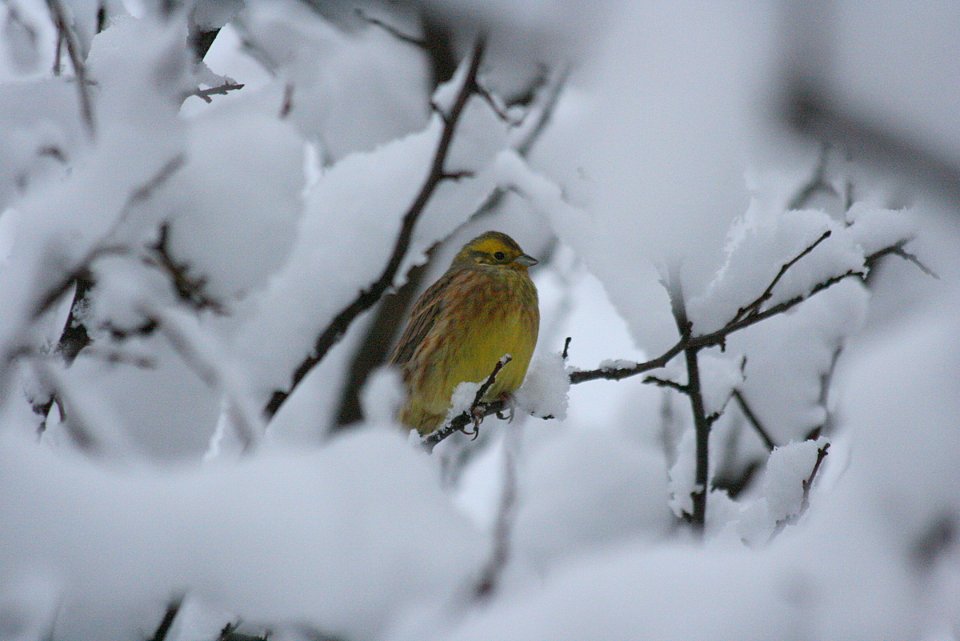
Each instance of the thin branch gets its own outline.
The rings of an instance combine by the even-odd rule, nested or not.
[[[428,43],[423,39],[412,36],[401,31],[397,28],[375,17],[371,16],[363,9],[358,7],[354,11],[358,17],[368,23],[381,29],[398,40],[405,43],[424,49],[428,49]]]
[[[170,602],[167,607],[163,617],[160,623],[149,641],[164,641],[166,638],[181,608],[183,599],[179,597]]]
[[[62,49],[64,37],[63,33],[58,26],[56,29],[56,40],[54,60],[52,68],[52,72],[55,77],[59,77],[62,72]]]
[[[432,451],[436,444],[455,433],[460,432],[476,437],[479,432],[479,426],[484,417],[504,411],[506,404],[501,401],[486,403],[482,399],[494,383],[501,369],[513,359],[509,354],[505,354],[497,362],[491,372],[478,389],[470,406],[467,410],[459,414],[444,426],[423,438],[421,443],[428,451]],[[473,431],[467,432],[466,425],[473,423]]]
[[[802,481],[803,496],[802,497],[800,512],[798,516],[804,513],[809,508],[809,496],[812,486],[824,459],[828,454],[830,443],[828,442],[818,449],[816,461],[808,478]]]
[[[564,345],[561,356],[565,362],[568,358],[569,352],[569,348],[572,341],[572,337],[568,336],[565,340]]]
[[[357,317],[375,305],[391,285],[409,249],[415,225],[430,199],[447,174],[444,165],[449,152],[457,124],[469,98],[475,93],[480,63],[484,53],[484,43],[481,38],[475,45],[464,81],[449,112],[446,116],[429,171],[424,183],[403,217],[402,224],[391,255],[379,278],[366,289],[362,290],[354,301],[341,310],[317,337],[312,352],[294,370],[289,390],[276,390],[265,407],[264,412],[268,419],[273,417],[289,396],[312,369],[321,362],[331,348],[337,343]]]
[[[689,338],[692,330],[692,325],[687,316],[681,278],[678,270],[672,270],[667,287],[671,305],[671,309],[681,340],[688,344],[683,350],[685,359],[688,380],[684,392],[689,398],[694,421],[696,441],[696,459],[695,484],[691,496],[693,507],[692,513],[683,515],[692,525],[697,532],[702,533],[705,525],[706,513],[707,490],[709,478],[709,437],[711,421],[706,415],[702,392],[699,370],[698,353],[701,348],[689,346]]]
[[[734,317],[733,322],[741,318],[748,315],[758,313],[762,304],[771,298],[773,290],[787,271],[803,258],[808,255],[821,243],[831,236],[832,232],[828,229],[815,241],[809,245],[793,258],[781,266],[780,269],[773,279],[760,296],[747,305],[739,309]]]
[[[874,262],[885,256],[890,255],[897,256],[913,264],[926,275],[940,281],[940,276],[925,264],[914,254],[905,250],[904,245],[906,241],[902,241],[890,247],[885,248],[876,253],[871,257]]]
[[[652,384],[661,387],[672,389],[682,394],[688,394],[689,390],[687,386],[668,379],[665,379],[651,375],[646,376],[642,382],[646,384]]]
[[[763,310],[737,320],[733,319],[722,327],[712,332],[681,339],[658,357],[629,367],[612,368],[572,371],[569,378],[572,385],[594,380],[620,380],[666,366],[675,357],[687,348],[705,348],[724,344],[728,336],[769,318],[786,312],[808,299],[851,277],[864,277],[866,271],[873,267],[878,259],[886,255],[899,255],[895,245],[880,250],[868,256],[864,262],[865,270],[851,270],[829,278],[815,285],[808,293],[800,295]]]
[[[495,382],[498,375],[502,368],[512,360],[511,354],[504,354],[497,362],[490,374],[478,389],[471,405],[471,415],[474,421],[475,428],[479,428],[480,418],[473,411],[481,405],[484,397],[490,388]]]
[[[240,83],[230,82],[227,82],[210,88],[204,89],[199,88],[187,94],[186,97],[193,96],[199,97],[208,104],[212,102],[211,96],[218,95],[226,95],[230,92],[242,89],[245,85]]]
[[[734,389],[732,396],[736,400],[741,411],[751,425],[760,437],[768,451],[772,451],[776,446],[761,422],[752,409],[739,389]]]
[[[802,494],[801,505],[799,509],[795,514],[791,514],[780,520],[778,520],[768,539],[768,543],[777,537],[785,528],[789,524],[796,523],[809,507],[809,495],[814,481],[821,467],[823,461],[828,454],[830,443],[824,443],[824,445],[818,448],[817,455],[813,468],[807,478],[801,481],[802,489]]]
[[[206,279],[202,277],[190,277],[188,264],[176,262],[169,250],[169,223],[165,222],[160,225],[158,239],[149,248],[153,254],[144,258],[146,264],[153,266],[166,274],[179,299],[196,310],[208,309],[217,314],[226,314],[225,305],[205,293]]]
[[[31,315],[34,321],[48,311],[71,287],[75,281],[82,278],[91,279],[90,266],[97,258],[106,255],[126,254],[129,250],[124,246],[106,244],[108,240],[127,218],[135,206],[150,198],[156,189],[161,186],[185,164],[185,157],[179,154],[162,166],[160,170],[146,182],[135,189],[128,198],[116,219],[100,241],[93,246],[74,268],[68,271],[61,280],[50,287],[38,298]]]
[[[86,73],[85,63],[82,56],[79,43],[76,34],[67,21],[65,10],[60,0],[45,0],[53,22],[65,45],[74,70],[82,117],[91,139],[96,133],[96,126]]]
[[[557,105],[569,78],[571,67],[566,65],[558,74],[555,81],[547,85],[547,95],[543,105],[539,111],[538,116],[520,142],[516,145],[516,150],[522,157],[526,157],[543,132],[552,120]]]
[[[294,85],[291,81],[285,84],[282,103],[278,116],[281,120],[288,118],[294,106],[293,98],[294,94]]]
[[[485,599],[490,597],[496,589],[505,568],[509,560],[511,534],[516,505],[517,483],[516,463],[508,443],[504,441],[504,472],[503,485],[496,519],[493,531],[493,548],[490,557],[474,587],[474,596],[478,599]]]
[[[826,171],[829,158],[830,144],[822,143],[817,164],[808,182],[799,188],[797,192],[787,205],[787,210],[799,210],[807,206],[814,195],[818,193],[825,193],[832,196],[838,196],[835,188],[826,181]]]
[[[511,127],[516,127],[521,125],[523,121],[522,117],[518,119],[510,116],[507,112],[505,108],[489,90],[478,82],[477,87],[477,93],[488,105],[494,113],[502,122]]]
[[[79,450],[92,454],[102,453],[103,444],[91,427],[91,422],[85,415],[81,401],[71,393],[58,373],[50,363],[42,359],[36,359],[33,364],[34,370],[42,385],[52,391],[47,408],[47,412],[55,402],[61,410],[61,418],[64,431]],[[66,404],[71,408],[69,419],[63,409]]]
[[[188,328],[167,310],[161,308],[150,301],[143,300],[141,304],[140,314],[144,317],[153,320],[160,331],[183,360],[206,385],[223,395],[233,425],[241,443],[243,452],[248,452],[256,445],[263,430],[258,411],[248,407],[232,379],[229,369],[216,362],[204,347],[202,342],[194,338]]]

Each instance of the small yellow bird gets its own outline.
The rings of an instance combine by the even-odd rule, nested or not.
[[[398,417],[404,424],[426,435],[440,427],[449,409],[453,391],[460,382],[481,382],[487,379],[502,356],[509,354],[512,358],[499,373],[483,400],[492,400],[505,397],[519,388],[524,379],[536,344],[539,327],[538,298],[536,288],[529,276],[528,267],[537,264],[537,260],[527,255],[513,239],[501,232],[489,231],[468,242],[457,254],[445,274],[424,292],[414,305],[410,318],[390,358],[390,364],[400,367],[409,396]]]

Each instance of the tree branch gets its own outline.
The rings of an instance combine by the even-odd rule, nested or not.
[[[216,95],[226,95],[230,92],[242,89],[246,85],[233,82],[224,82],[226,83],[205,89],[197,89],[185,95],[185,97],[195,96],[201,98],[204,102],[209,103],[213,102],[211,96]]]
[[[504,440],[504,472],[503,485],[496,519],[493,531],[493,547],[490,558],[481,573],[479,579],[474,587],[474,594],[477,599],[486,599],[495,591],[509,559],[511,533],[516,504],[517,486],[516,464],[508,442]]]
[[[737,402],[743,414],[760,437],[768,451],[772,451],[776,446],[761,422],[747,402],[742,393],[739,389],[734,389],[732,396]]]
[[[648,384],[652,384],[661,387],[672,389],[682,394],[688,394],[689,390],[688,386],[676,382],[668,379],[664,379],[656,376],[649,375],[643,379],[643,383]]]
[[[67,21],[65,10],[60,0],[46,0],[47,7],[60,38],[65,43],[74,71],[80,105],[82,119],[91,138],[96,135],[96,126],[84,61],[76,35],[72,28]],[[55,62],[55,70],[59,64]]]
[[[812,486],[824,459],[828,454],[830,443],[828,442],[818,449],[816,461],[808,478],[802,481],[803,496],[802,497],[800,512],[798,516],[803,514],[809,508],[809,496]]]
[[[830,144],[822,143],[817,163],[809,180],[802,186],[798,190],[787,206],[787,210],[799,210],[807,206],[814,195],[818,193],[824,193],[833,196],[838,196],[835,188],[826,181],[826,171],[829,158]]]
[[[801,251],[798,255],[782,265],[780,269],[773,279],[760,296],[746,306],[739,308],[733,320],[736,321],[745,316],[758,313],[762,304],[771,298],[774,289],[786,272],[804,257],[809,254],[821,243],[831,236],[832,231],[828,229],[814,242]]]
[[[480,424],[485,417],[505,410],[505,404],[501,401],[483,402],[483,397],[495,381],[497,376],[503,367],[513,359],[508,353],[498,360],[490,374],[478,389],[469,408],[455,417],[446,425],[423,438],[421,443],[428,451],[432,451],[435,445],[453,434],[459,432],[472,435],[475,439],[478,433]],[[466,430],[466,426],[471,423],[475,426],[471,433]]]
[[[609,368],[601,368],[571,372],[570,378],[571,385],[594,380],[620,380],[666,366],[674,357],[689,348],[704,348],[724,344],[727,336],[774,316],[784,313],[809,298],[853,276],[863,278],[865,271],[850,270],[844,273],[831,277],[815,285],[810,292],[784,301],[762,311],[758,311],[738,319],[735,317],[722,327],[712,332],[681,339],[658,357],[629,367]],[[865,270],[869,270],[882,257],[888,255],[899,255],[905,240],[895,245],[884,248],[868,256],[864,262]]]
[[[167,607],[160,623],[154,633],[148,641],[165,641],[166,638],[176,618],[180,611],[183,601],[182,597],[177,597],[170,602]]]
[[[673,316],[682,341],[688,344],[683,350],[688,378],[684,391],[690,401],[696,436],[696,465],[694,489],[691,493],[693,512],[683,516],[701,535],[705,525],[707,491],[709,479],[709,437],[711,421],[706,414],[702,395],[698,359],[699,347],[689,346],[689,340],[692,330],[692,325],[688,319],[679,270],[672,270],[667,285]]]
[[[391,255],[380,277],[337,314],[329,324],[317,337],[312,352],[295,369],[289,390],[276,390],[263,410],[268,419],[273,417],[289,396],[312,369],[321,362],[328,352],[341,338],[355,319],[376,304],[391,285],[401,264],[409,249],[415,225],[438,186],[448,175],[444,166],[457,124],[469,98],[475,93],[478,73],[484,50],[484,43],[482,39],[475,44],[465,79],[449,112],[443,120],[443,127],[426,180],[403,217],[402,224]]]

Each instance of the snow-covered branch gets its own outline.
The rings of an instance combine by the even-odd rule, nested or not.
[[[375,305],[391,286],[409,249],[415,226],[433,194],[442,182],[457,176],[446,168],[446,161],[460,117],[469,99],[476,91],[477,77],[484,50],[484,43],[481,38],[474,47],[466,75],[448,112],[441,114],[443,126],[428,174],[420,190],[403,216],[401,229],[397,237],[390,257],[379,278],[363,291],[349,304],[339,312],[315,340],[312,353],[305,357],[295,369],[288,389],[275,391],[264,409],[264,414],[269,418],[273,417],[291,394],[310,371],[321,362],[328,352],[339,340],[358,316]]]
[[[798,259],[809,254],[815,246],[821,243],[830,234],[826,233],[783,266],[768,288],[754,302],[746,306],[747,312],[739,311],[732,319],[715,331],[680,338],[675,344],[658,357],[627,367],[602,367],[591,370],[578,370],[570,373],[571,385],[596,380],[619,380],[664,367],[676,356],[688,349],[699,349],[724,345],[728,336],[770,318],[787,312],[806,300],[826,290],[851,277],[863,278],[880,259],[888,255],[911,256],[910,262],[917,264],[926,274],[935,274],[912,255],[902,249],[907,240],[902,240],[881,249],[867,256],[863,262],[863,269],[845,271],[818,282],[805,294],[796,296],[765,309],[760,310],[760,303],[769,298],[773,288],[786,270],[797,263]]]

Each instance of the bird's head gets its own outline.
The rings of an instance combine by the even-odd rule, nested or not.
[[[489,231],[469,241],[458,253],[453,260],[453,267],[461,267],[483,265],[526,271],[528,267],[539,263],[536,259],[524,253],[518,244],[510,237],[504,233],[493,231]]]

